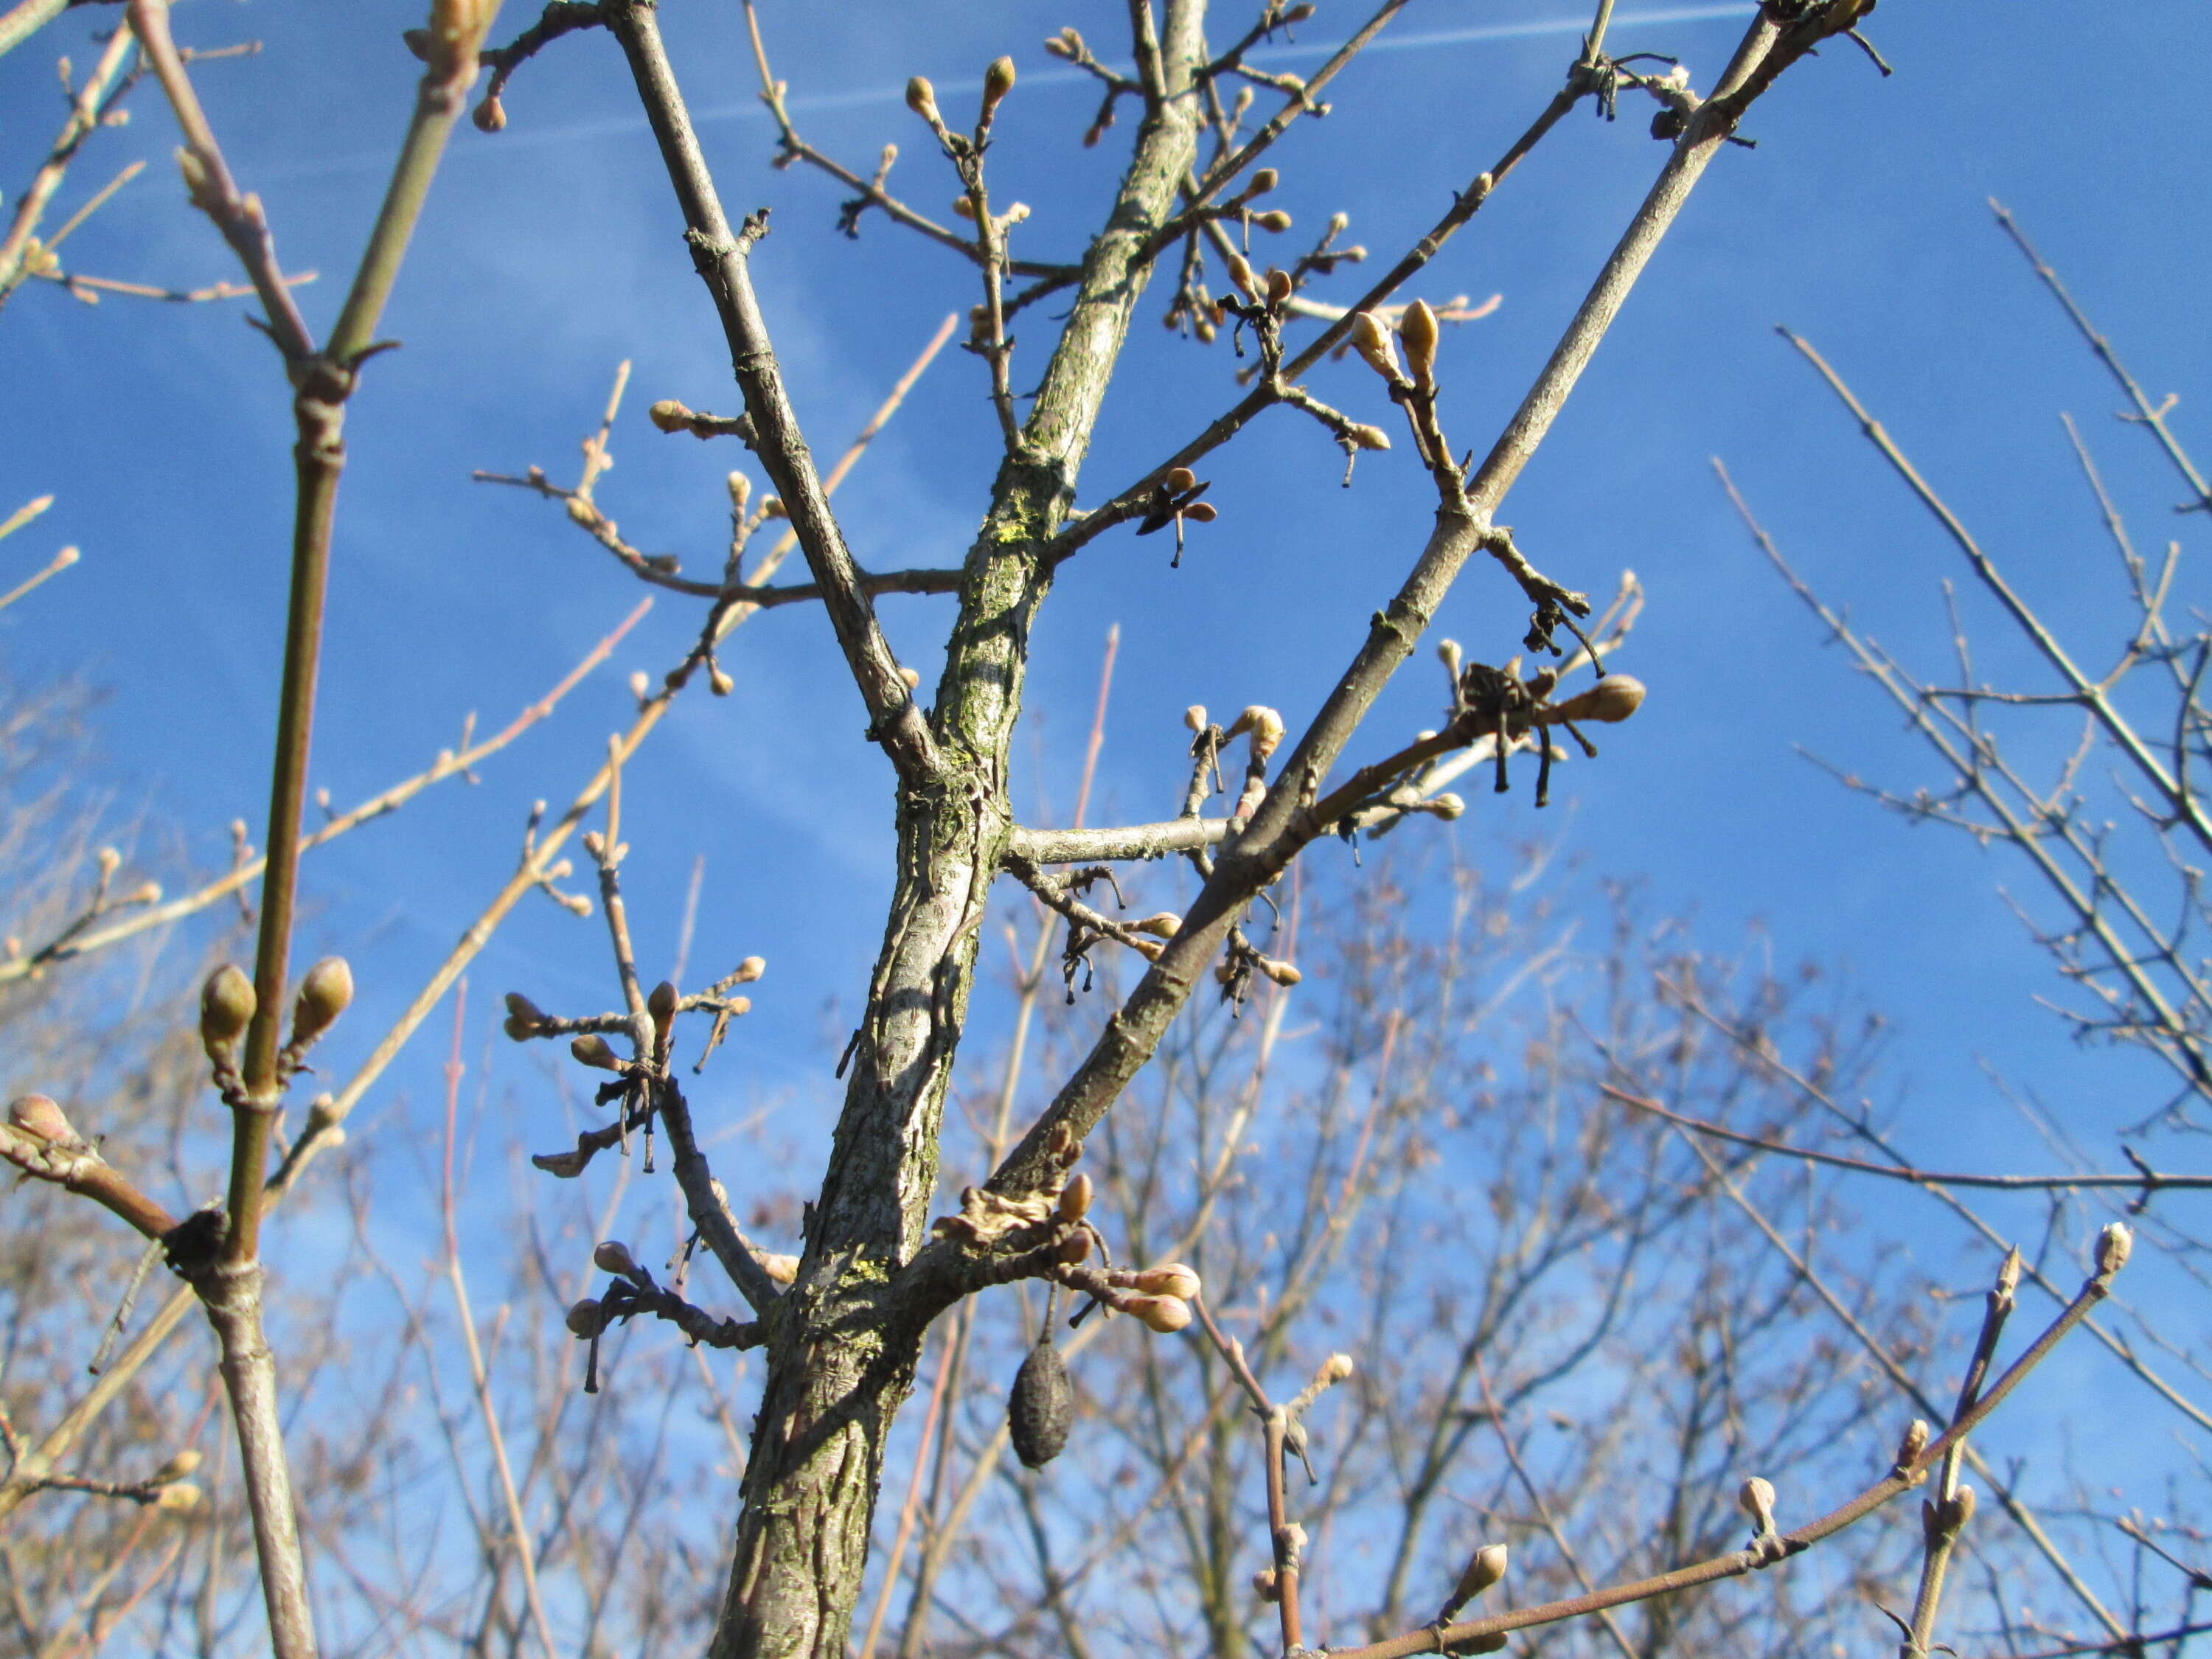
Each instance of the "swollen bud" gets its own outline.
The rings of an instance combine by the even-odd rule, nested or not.
[[[1753,1476],[1746,1480],[1740,1489],[1738,1496],[1739,1504],[1753,1520],[1762,1538],[1776,1531],[1772,1510],[1776,1494],[1772,1484],[1763,1477]]]
[[[168,1486],[183,1480],[196,1471],[203,1461],[202,1454],[196,1449],[187,1448],[179,1451],[166,1462],[149,1480],[148,1485],[161,1486]]]
[[[1071,1267],[1079,1265],[1089,1257],[1092,1246],[1092,1234],[1088,1228],[1078,1228],[1071,1232],[1062,1242],[1057,1252],[1057,1259],[1063,1265]]]
[[[43,1143],[64,1145],[79,1141],[79,1138],[56,1101],[43,1094],[33,1093],[20,1097],[9,1105],[9,1123],[23,1133]]]
[[[1090,1208],[1093,1196],[1093,1183],[1088,1173],[1079,1171],[1071,1176],[1062,1189],[1058,1200],[1058,1212],[1062,1219],[1070,1223],[1081,1220]]]
[[[508,120],[502,102],[495,98],[485,97],[472,112],[472,122],[479,131],[490,134],[503,131]]]
[[[573,1057],[580,1063],[589,1067],[613,1072],[620,1071],[622,1063],[603,1036],[596,1034],[586,1034],[574,1038],[570,1046]]]
[[[1125,1298],[1119,1305],[1121,1310],[1132,1316],[1157,1333],[1171,1334],[1181,1331],[1191,1322],[1193,1313],[1188,1303],[1174,1296],[1140,1295]]]
[[[1481,1546],[1473,1553],[1454,1588],[1443,1622],[1465,1604],[1503,1580],[1509,1565],[1509,1550],[1503,1543]]]
[[[1351,338],[1355,349],[1376,373],[1394,383],[1401,379],[1404,374],[1397,360],[1394,337],[1387,326],[1372,312],[1362,311],[1355,315]]]
[[[626,1245],[618,1240],[608,1240],[597,1246],[593,1254],[593,1264],[601,1271],[627,1278],[638,1278],[641,1270]]]
[[[1047,1333],[1036,1344],[1020,1367],[1008,1397],[1009,1438],[1024,1467],[1036,1468],[1057,1456],[1066,1445],[1071,1426],[1074,1401],[1073,1387],[1065,1364]]]
[[[1392,446],[1387,434],[1381,428],[1364,423],[1355,423],[1348,428],[1346,434],[1356,448],[1372,451],[1388,451]]]
[[[665,1034],[670,1028],[680,1000],[678,991],[672,982],[664,981],[657,985],[647,999],[648,1013],[657,1031]]]
[[[203,1496],[201,1490],[191,1483],[180,1481],[163,1486],[155,1501],[155,1509],[173,1512],[191,1511],[199,1504]]]
[[[200,1036],[212,1059],[219,1050],[228,1050],[245,1031],[258,1006],[252,983],[235,964],[226,964],[211,974],[203,989],[200,1021]]]
[[[1292,216],[1286,210],[1279,209],[1269,210],[1253,216],[1252,222],[1256,228],[1267,232],[1279,234],[1291,228],[1293,223]]]
[[[2094,1255],[2097,1277],[2109,1279],[2124,1267],[2131,1252],[2133,1241],[2131,1230],[2123,1222],[2115,1221],[2106,1224],[2099,1236]]]
[[[1140,1272],[1136,1275],[1135,1288],[1148,1294],[1188,1300],[1201,1294],[1201,1284],[1199,1275],[1190,1267],[1179,1262],[1170,1262]]]
[[[1253,1575],[1252,1584],[1255,1594],[1261,1600],[1272,1603],[1280,1601],[1280,1589],[1276,1573],[1273,1568],[1261,1570]]]
[[[1618,724],[1637,713],[1647,693],[1644,683],[1626,674],[1611,673],[1595,685],[1557,706],[1550,712],[1555,719]]]
[[[350,968],[343,958],[331,956],[317,962],[304,977],[295,1000],[289,1046],[295,1050],[304,1050],[325,1033],[352,1002],[355,989]]]
[[[1425,301],[1417,299],[1406,308],[1400,327],[1414,381],[1424,391],[1434,388],[1433,373],[1440,332],[1436,314]]]
[[[1930,1426],[1925,1419],[1915,1419],[1909,1425],[1899,1443],[1893,1466],[1894,1472],[1905,1474],[1924,1452],[1930,1437]]]
[[[764,974],[767,965],[764,958],[757,955],[742,959],[733,976],[738,982],[750,982],[757,980]]]
[[[906,88],[905,100],[910,110],[933,126],[941,125],[941,118],[934,97],[933,86],[926,77],[916,76],[910,79]]]
[[[1015,85],[1017,67],[1010,56],[1002,56],[991,62],[985,73],[982,97],[982,118],[987,123],[992,118],[999,104]]]
[[[1225,266],[1232,282],[1249,300],[1257,300],[1260,296],[1259,284],[1249,263],[1240,253],[1231,250],[1224,258]]]
[[[1266,276],[1266,292],[1267,301],[1271,306],[1280,307],[1291,300],[1296,285],[1290,275],[1279,268],[1270,267]],[[1262,220],[1279,216],[1287,221],[1288,215],[1260,215]]]
[[[605,1309],[598,1299],[586,1297],[574,1304],[564,1316],[567,1328],[576,1338],[584,1339],[596,1337],[605,1329],[606,1322]]]
[[[1243,193],[1246,199],[1253,198],[1272,191],[1279,184],[1279,175],[1276,169],[1264,167],[1254,173]]]
[[[1188,707],[1185,712],[1184,725],[1194,732],[1203,732],[1207,723],[1207,710],[1203,704],[1194,704]]]

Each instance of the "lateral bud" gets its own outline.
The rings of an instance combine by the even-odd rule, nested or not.
[[[1072,1223],[1080,1221],[1088,1212],[1093,1199],[1093,1182],[1086,1172],[1078,1171],[1070,1177],[1059,1195],[1058,1213],[1062,1220]]]
[[[211,973],[203,989],[200,1018],[200,1036],[210,1058],[219,1065],[225,1064],[255,1013],[258,1003],[251,981],[235,964],[226,963]]]
[[[1467,1603],[1502,1581],[1509,1567],[1509,1548],[1501,1543],[1480,1546],[1473,1553],[1437,1618],[1437,1624],[1448,1624]]]
[[[577,1036],[571,1042],[570,1050],[574,1058],[585,1066],[612,1072],[620,1072],[623,1064],[603,1036],[594,1033]]]
[[[1439,329],[1436,313],[1425,300],[1416,299],[1407,307],[1399,327],[1416,387],[1425,393],[1435,390],[1434,368],[1439,338]]]
[[[355,987],[349,966],[343,957],[332,956],[315,963],[303,979],[295,1001],[292,1032],[288,1047],[295,1054],[301,1053],[323,1036],[354,1000]]]
[[[1924,1479],[1924,1471],[1917,1477],[1911,1477],[1911,1468],[1925,1450],[1930,1438],[1930,1426],[1925,1419],[1915,1418],[1908,1426],[1899,1443],[1892,1473],[1902,1478]]]
[[[641,1283],[644,1282],[644,1275],[624,1243],[610,1239],[597,1246],[593,1254],[593,1264],[602,1271]]]

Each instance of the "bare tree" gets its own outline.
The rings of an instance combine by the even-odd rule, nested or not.
[[[1163,1360],[1140,1351],[1115,1433],[1149,1458],[1182,1547],[1134,1553],[1122,1587],[1132,1606],[1164,1570],[1183,1588],[1116,1627],[1125,1644],[1200,1631],[1218,1652],[1253,1639],[1232,1553],[1255,1534],[1267,1560],[1255,1588],[1287,1655],[1353,1618],[1322,1593],[1328,1501],[1304,1505],[1285,1471],[1312,1449],[1304,1419],[1353,1374],[1347,1358],[1282,1394],[1272,1376],[1343,1265],[1370,1277],[1376,1329],[1403,1333],[1404,1359],[1367,1391],[1344,1489],[1389,1490],[1397,1534],[1361,1658],[1491,1650],[1510,1632],[1638,1606],[1656,1652],[1687,1628],[1674,1598],[1790,1559],[1942,1472],[1926,1526],[1915,1650],[1927,1650],[1948,1553],[1972,1510],[1957,1480],[1970,1434],[2109,1292],[2131,1237],[2115,1222],[2061,1313],[2000,1372],[1991,1363],[2017,1265],[2002,1272],[1962,1389],[1881,1456],[1856,1458],[1846,1498],[1815,1518],[1800,1488],[1741,1465],[1798,1457],[1887,1406],[1856,1395],[1824,1351],[1733,1357],[1746,1336],[1802,1332],[1808,1293],[1900,1377],[1899,1360],[1865,1327],[1896,1310],[1871,1282],[1836,1287],[1785,1240],[1735,1179],[1735,1164],[1650,1123],[1599,1109],[1564,1028],[1544,1030],[1513,1094],[1481,1115],[1498,1165],[1486,1215],[1449,1218],[1486,1276],[1412,1318],[1392,1250],[1429,1223],[1395,1198],[1382,1158],[1414,1159],[1437,1133],[1436,1095],[1352,1080],[1376,1038],[1357,994],[1312,1108],[1333,1128],[1291,1155],[1304,1162],[1294,1229],[1259,1206],[1230,1213],[1208,1182],[1234,1171],[1247,1109],[1187,1084],[1213,1040],[1193,997],[1216,989],[1261,1029],[1302,977],[1288,935],[1273,933],[1307,847],[1467,809],[1444,785],[1485,767],[1546,797],[1558,744],[1634,715],[1644,695],[1610,669],[1639,599],[1632,585],[1606,617],[1497,522],[1508,495],[1688,198],[1750,108],[1820,46],[1853,43],[1870,0],[1766,0],[1723,70],[1702,91],[1680,70],[1607,53],[1604,0],[1561,86],[1435,224],[1362,290],[1324,299],[1354,251],[1328,236],[1291,267],[1255,270],[1243,241],[1278,180],[1261,162],[1406,3],[1385,0],[1312,76],[1276,74],[1249,59],[1313,7],[1267,2],[1215,42],[1202,0],[1128,9],[1132,69],[1103,60],[1073,28],[1048,45],[1101,85],[1094,137],[1126,100],[1139,114],[1112,208],[1066,258],[1017,258],[1011,243],[1028,213],[994,196],[988,162],[1000,106],[1015,94],[1011,58],[987,69],[973,121],[917,77],[906,100],[958,184],[959,225],[933,220],[802,138],[750,3],[761,88],[781,158],[836,179],[848,226],[874,210],[970,264],[980,280],[966,345],[982,362],[1000,443],[975,540],[958,568],[875,573],[848,546],[802,430],[751,279],[765,215],[732,223],[720,205],[650,0],[552,4],[506,47],[487,47],[496,0],[437,0],[408,45],[427,66],[392,183],[328,337],[318,340],[297,303],[259,198],[234,176],[159,0],[130,0],[130,48],[153,71],[183,132],[185,187],[241,261],[293,394],[297,488],[285,664],[252,974],[211,975],[198,1036],[234,1125],[225,1199],[179,1221],[49,1097],[23,1096],[0,1148],[27,1174],[94,1199],[156,1242],[186,1286],[116,1359],[127,1378],[197,1299],[215,1330],[272,1643],[283,1659],[317,1651],[313,1589],[265,1332],[262,1218],[342,1138],[347,1115],[520,897],[590,860],[617,1006],[549,1014],[525,990],[507,998],[507,1035],[565,1039],[613,1120],[537,1156],[546,1174],[665,1141],[687,1235],[658,1273],[604,1231],[597,1294],[575,1299],[567,1325],[596,1392],[610,1346],[657,1319],[690,1345],[758,1354],[757,1413],[709,1649],[715,1655],[843,1654],[853,1633],[895,1430],[934,1328],[970,1342],[979,1293],[1035,1280],[1052,1322],[1066,1304],[1164,1334],[1195,1328],[1197,1410],[1170,1400]],[[751,452],[772,495],[733,482],[733,537],[718,578],[634,548],[597,503],[620,381],[574,487],[507,478],[564,502],[568,515],[646,583],[704,601],[696,643],[658,684],[636,683],[639,712],[560,817],[534,818],[515,872],[358,1075],[317,1098],[269,1169],[283,1101],[316,1040],[346,1010],[352,973],[289,966],[322,615],[349,402],[445,143],[481,72],[475,121],[505,125],[510,77],[557,39],[604,32],[621,52],[658,145],[694,264],[728,344],[743,412],[717,416],[665,398],[652,408],[662,431],[736,439]],[[829,1160],[787,1254],[739,1221],[694,1116],[677,1059],[700,1030],[699,1064],[747,1003],[763,959],[724,945],[726,973],[685,993],[640,970],[623,900],[622,778],[672,701],[702,679],[732,629],[759,609],[819,605],[896,782],[890,910],[857,1024],[838,1064],[846,1093]],[[1128,526],[1180,546],[1218,516],[1197,470],[1279,404],[1311,419],[1346,457],[1390,447],[1384,425],[1324,403],[1303,378],[1333,351],[1356,350],[1396,405],[1433,492],[1436,527],[1348,646],[1348,661],[1304,730],[1258,702],[1217,722],[1194,707],[1188,776],[1161,781],[1173,817],[1111,828],[1051,830],[1017,821],[1012,738],[1035,624],[1066,562]],[[1555,349],[1480,458],[1449,439],[1442,325],[1480,309],[1400,295],[1585,99],[1649,95],[1666,159]],[[441,1294],[461,1344],[458,1389],[435,1420],[450,1443],[465,1423],[489,1474],[468,1490],[479,1578],[476,1611],[428,1607],[387,1579],[393,1620],[551,1656],[580,1595],[588,1643],[623,1580],[624,1495],[595,1485],[545,1392],[532,1451],[513,1447],[454,1235],[459,1044],[448,1069]],[[1012,1086],[981,1146],[987,1177],[948,1209],[938,1197],[944,1133],[994,891],[1002,875],[1064,925],[1067,984],[1103,977],[1111,1009],[1070,1043],[1048,1102],[1018,1115]],[[1251,337],[1248,388],[1213,419],[1085,511],[1076,507],[1082,465],[1139,304],[1164,261],[1176,272],[1170,316],[1201,338]],[[1523,1456],[1516,1416],[1602,1348],[1628,1310],[1637,1263],[1724,1194],[1741,1217],[1668,1264],[1679,1346],[1667,1359],[1600,1366],[1590,1387],[1664,1396],[1668,1455],[1602,1437],[1562,1459]],[[1544,1598],[1462,1618],[1505,1575],[1494,1545],[1468,1553],[1442,1604],[1433,1512],[1474,1422],[1504,1435],[1515,1479],[1560,1555]],[[1446,709],[1437,728],[1352,747],[1469,562],[1495,567],[1526,613],[1473,660],[1448,641]],[[1616,1092],[1696,1069],[1696,1047],[1641,1031],[1613,998],[1595,1049]],[[886,592],[955,599],[936,688],[896,658],[876,616]],[[1071,1528],[1016,1487],[1035,1544],[1049,1638],[1080,1648],[1079,1587],[1054,1553]],[[1056,1345],[1041,1342],[1012,1410],[1024,1454],[1065,1434],[1070,1400]],[[1117,867],[1172,857],[1191,872],[1176,908],[1106,908]],[[902,1648],[923,1641],[945,1563],[933,1498]],[[1443,1073],[1463,1022],[1429,1034],[1387,1018],[1382,1054]],[[453,1377],[425,1291],[386,1274],[433,1379]],[[1589,1494],[1619,1479],[1650,1480],[1571,1554],[1564,1528]],[[1264,1513],[1241,1516],[1230,1485],[1245,1407],[1266,1483]],[[1113,1109],[1158,1079],[1161,1124],[1144,1135]],[[1064,307],[1048,347],[1019,355],[1011,321]],[[54,1434],[16,1460],[15,1503],[53,1468]],[[534,1528],[526,1494],[540,1479],[557,1493],[556,1535]],[[1760,1276],[1737,1271],[1753,1234],[1781,1253]],[[52,15],[50,0],[12,10],[0,42]],[[577,1566],[574,1597],[546,1583],[550,1548]],[[639,1608],[656,1636],[687,1628],[683,1612]],[[641,1505],[657,1465],[633,1469],[629,1505]],[[788,525],[777,549],[750,561],[752,537]],[[769,578],[794,548],[810,580]]]

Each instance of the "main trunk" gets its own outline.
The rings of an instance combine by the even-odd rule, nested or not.
[[[842,1659],[863,1576],[886,1437],[911,1386],[931,1310],[898,1305],[887,1287],[921,1242],[936,1177],[942,1107],[965,1014],[988,896],[1011,826],[1006,757],[1020,708],[1030,626],[1051,583],[1040,551],[1066,515],[1091,432],[1148,270],[1138,251],[1172,213],[1195,152],[1200,115],[1189,72],[1202,58],[1202,0],[1175,0],[1161,44],[1169,97],[1147,118],[1108,227],[1097,240],[1024,432],[1024,452],[1002,464],[981,533],[966,559],[959,611],[930,720],[945,763],[933,781],[902,787],[897,802],[898,864],[885,933],[848,1058],[849,1080],[826,1178],[808,1218],[804,1259],[795,1285],[774,1311],[765,1387],[744,1486],[732,1577],[712,1647],[715,1659]]]

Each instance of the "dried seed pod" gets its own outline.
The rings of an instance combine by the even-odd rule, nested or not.
[[[1024,1467],[1036,1469],[1057,1456],[1066,1444],[1073,1412],[1073,1390],[1064,1363],[1052,1342],[1048,1326],[1018,1370],[1008,1398],[1008,1435]]]
[[[1058,1201],[1058,1212],[1062,1219],[1070,1222],[1079,1221],[1087,1213],[1093,1199],[1093,1183],[1088,1173],[1079,1171],[1071,1176],[1060,1192]]]
[[[1193,1313],[1189,1304],[1179,1297],[1164,1295],[1140,1295],[1123,1298],[1119,1304],[1120,1310],[1133,1316],[1158,1334],[1173,1334],[1184,1328],[1191,1322]]]
[[[933,86],[926,77],[917,76],[911,78],[906,87],[905,100],[910,110],[933,126],[941,125],[941,118],[934,97]]]
[[[570,1046],[572,1055],[579,1063],[592,1068],[617,1072],[621,1069],[622,1063],[603,1036],[593,1033],[574,1037]]]
[[[1433,373],[1440,332],[1436,314],[1425,301],[1416,299],[1407,307],[1399,327],[1415,385],[1425,391],[1434,389]]]
[[[2131,1230],[2123,1222],[2116,1221],[2107,1224],[2099,1235],[2094,1255],[2097,1277],[2107,1279],[2117,1274],[2125,1265],[2131,1252],[2133,1241]]]
[[[218,1050],[228,1050],[245,1031],[258,1006],[252,982],[239,967],[227,963],[212,973],[203,988],[199,1028],[202,1040],[211,1058],[218,1057]]]
[[[598,1299],[586,1297],[575,1303],[568,1311],[564,1320],[568,1329],[579,1339],[587,1339],[597,1336],[605,1328],[606,1320],[604,1306]]]
[[[45,1094],[33,1093],[17,1097],[9,1107],[9,1121],[12,1126],[27,1136],[45,1143],[64,1145],[78,1142],[79,1138],[56,1101]]]
[[[1202,1287],[1199,1275],[1192,1268],[1180,1262],[1169,1262],[1142,1271],[1135,1276],[1134,1288],[1151,1295],[1171,1297],[1188,1300],[1200,1295]]]
[[[349,966],[343,958],[331,956],[317,962],[304,977],[295,1000],[289,1048],[302,1051],[325,1034],[350,1004],[356,990]]]

